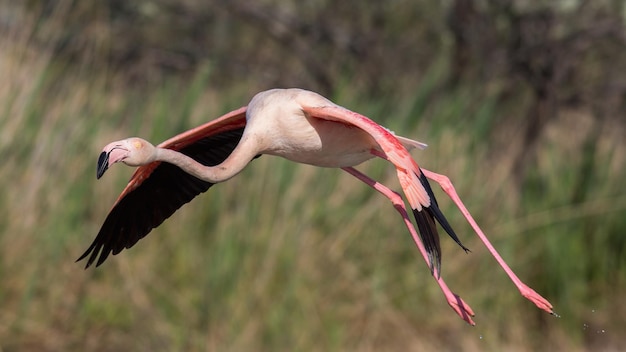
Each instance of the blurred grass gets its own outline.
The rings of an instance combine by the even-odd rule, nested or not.
[[[461,295],[477,312],[475,329],[466,325],[449,309],[393,208],[383,197],[339,170],[318,169],[266,156],[254,161],[243,173],[186,206],[132,249],[110,259],[103,267],[87,271],[73,261],[89,244],[132,170],[117,166],[99,183],[94,182],[95,157],[106,142],[135,134],[157,142],[245,104],[251,95],[245,86],[214,87],[209,65],[189,81],[169,78],[140,92],[89,71],[66,67],[24,43],[25,37],[3,42],[0,52],[0,74],[5,83],[0,88],[0,155],[3,161],[0,170],[0,347],[3,351],[26,350],[236,350],[455,350],[618,349],[626,347],[621,333],[626,327],[622,295],[626,287],[624,162],[626,150],[619,126],[603,125],[598,143],[586,144],[587,132],[594,123],[585,112],[568,112],[579,122],[573,128],[571,116],[554,121],[541,142],[541,151],[521,191],[513,184],[507,156],[516,154],[518,125],[504,122],[498,100],[467,87],[434,94],[436,82],[443,74],[444,66],[435,65],[419,86],[401,96],[367,100],[347,84],[331,98],[382,123],[400,134],[427,142],[430,148],[413,153],[421,166],[450,176],[463,200],[498,249],[525,282],[552,301],[560,318],[550,317],[522,299],[441,191],[436,189],[442,207],[471,253],[467,255],[445,238],[443,274],[452,289]],[[359,168],[397,189],[394,170],[378,159]]]

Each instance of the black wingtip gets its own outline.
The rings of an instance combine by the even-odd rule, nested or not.
[[[105,173],[108,168],[109,164],[109,153],[105,152],[102,152],[99,157],[98,160],[96,173],[97,179],[100,179],[104,173]]]
[[[449,236],[466,252],[471,252],[468,248],[464,246],[439,208],[435,197],[433,193],[429,183],[427,179],[422,172],[418,177],[421,183],[425,189],[431,200],[431,204],[429,207],[425,208],[430,215],[435,219],[436,219]]]
[[[424,210],[425,209],[419,210],[413,209],[413,213],[418,227],[420,238],[421,238],[428,256],[429,266],[431,270],[431,274],[437,277],[440,277],[441,267],[441,251],[439,237],[432,215]]]
[[[84,259],[92,252],[94,248],[94,244],[92,244],[79,258],[75,261],[76,263]],[[87,262],[84,268],[86,270],[90,267],[93,261],[93,260],[91,257]]]
[[[77,263],[84,259],[88,256],[90,251],[91,253],[91,248],[90,248],[77,259],[76,260],[74,263]],[[89,269],[89,268],[91,265],[91,260],[90,262],[88,259],[87,264],[85,264],[85,270]]]
[[[465,246],[462,243],[443,214],[437,206],[431,203],[431,206],[427,208],[428,212],[432,214],[432,215],[439,223],[446,232],[466,253],[471,251]]]

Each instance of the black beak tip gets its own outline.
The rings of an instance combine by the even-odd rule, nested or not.
[[[105,173],[108,168],[109,164],[109,154],[105,152],[102,152],[99,157],[97,165],[97,171],[96,175],[97,179],[100,179],[104,173]]]

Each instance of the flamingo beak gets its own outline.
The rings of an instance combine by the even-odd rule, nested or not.
[[[109,167],[111,165],[124,160],[128,157],[129,151],[125,146],[118,144],[111,143],[110,145],[106,146],[100,155],[98,160],[97,169],[97,174],[96,172],[97,179],[101,178],[106,171]]]
[[[97,179],[100,179],[104,173],[105,173],[109,166],[109,156],[110,152],[103,151],[100,155],[98,159],[97,168],[97,174],[96,172]]]

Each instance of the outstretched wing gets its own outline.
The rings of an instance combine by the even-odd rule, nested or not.
[[[155,162],[138,168],[113,206],[94,241],[77,262],[89,256],[86,269],[97,259],[96,267],[102,264],[110,254],[116,255],[125,248],[129,248],[169,217],[179,208],[210,188],[214,184],[199,179],[186,173],[181,169],[169,163]],[[232,153],[242,136],[246,123],[244,107],[227,114],[215,120],[176,136],[160,144],[159,147],[176,150],[207,166],[213,166],[221,163]]]
[[[463,249],[467,251],[438,207],[435,197],[427,180],[416,163],[403,145],[402,141],[387,129],[381,126],[365,116],[336,105],[327,106],[301,106],[306,115],[313,117],[338,122],[355,126],[370,134],[380,147],[380,151],[374,151],[375,154],[388,160],[396,166],[398,178],[413,212],[419,231],[420,237],[428,254],[431,271],[439,276],[441,265],[441,249],[435,219],[444,229]]]

